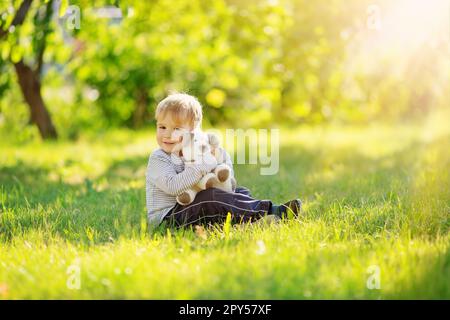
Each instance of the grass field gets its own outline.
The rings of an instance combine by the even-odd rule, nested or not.
[[[367,127],[303,127],[295,130],[281,129],[280,172],[274,176],[259,176],[259,165],[239,165],[235,167],[238,184],[250,188],[254,196],[282,202],[299,196],[305,203],[305,217],[268,225],[218,226],[204,230],[168,230],[164,228],[149,233],[145,218],[145,172],[148,155],[155,146],[153,131],[118,131],[73,142],[21,144],[0,143],[0,299],[76,298],[225,299],[247,298],[252,299],[335,299],[450,298],[450,128],[442,115],[414,125],[375,125]],[[378,273],[380,289],[369,289],[367,285]]]

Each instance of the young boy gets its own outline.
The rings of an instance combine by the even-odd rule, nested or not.
[[[159,225],[162,221],[166,221],[170,224],[179,227],[200,223],[212,223],[225,221],[227,214],[231,212],[232,222],[241,222],[254,221],[267,215],[274,215],[280,218],[287,215],[288,209],[292,212],[293,216],[297,216],[301,209],[301,202],[297,198],[279,206],[274,204],[269,200],[260,200],[252,198],[248,189],[238,186],[234,192],[228,192],[215,188],[210,188],[199,192],[192,203],[186,206],[179,205],[176,201],[176,196],[186,189],[198,183],[202,176],[214,169],[214,164],[203,163],[185,165],[182,158],[171,152],[179,141],[175,140],[172,134],[180,130],[192,130],[201,125],[202,117],[202,106],[196,98],[187,94],[177,93],[168,96],[158,104],[155,114],[157,122],[157,142],[160,147],[150,155],[146,175],[146,200],[149,223],[153,226]],[[227,152],[227,163],[232,169],[232,162]]]

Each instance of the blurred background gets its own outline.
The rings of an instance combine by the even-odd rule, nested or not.
[[[141,129],[151,127],[157,102],[172,91],[183,91],[197,96],[203,105],[206,125],[226,127],[265,127],[331,123],[364,124],[375,121],[392,122],[416,121],[437,110],[448,109],[450,105],[450,0],[316,0],[228,0],[78,1],[0,0],[0,134],[5,140],[28,141],[44,139],[62,139],[75,140],[83,133],[95,133],[117,128]]]

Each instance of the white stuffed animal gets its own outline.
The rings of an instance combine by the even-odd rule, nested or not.
[[[197,193],[208,188],[218,188],[230,192],[235,190],[236,185],[236,181],[232,174],[232,170],[226,163],[226,154],[224,149],[219,146],[219,140],[216,135],[209,133],[203,133],[200,129],[196,129],[190,132],[184,132],[177,135],[183,137],[181,143],[176,145],[172,152],[182,157],[186,166],[203,163],[211,163],[216,165],[212,171],[203,176],[197,184],[181,193],[177,197],[177,202],[184,206],[193,202]]]

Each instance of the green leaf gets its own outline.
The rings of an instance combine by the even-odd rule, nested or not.
[[[13,63],[18,63],[22,58],[23,54],[23,50],[21,46],[16,46],[12,47],[10,58]]]
[[[230,233],[231,225],[231,214],[229,211],[227,214],[226,220],[223,226],[223,231],[225,235],[226,238],[228,238]]]

